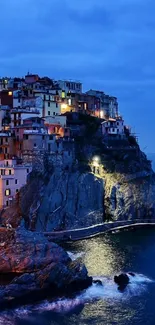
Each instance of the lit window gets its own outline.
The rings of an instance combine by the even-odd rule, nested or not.
[[[71,106],[71,98],[69,98],[68,101],[68,105]]]
[[[11,193],[10,189],[6,189],[5,192],[5,196],[9,196]]]
[[[62,98],[65,98],[65,91],[62,91]]]
[[[12,91],[9,91],[8,94],[10,96],[12,96]]]

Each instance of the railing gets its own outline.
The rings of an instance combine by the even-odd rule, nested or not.
[[[70,230],[48,232],[44,232],[44,235],[51,241],[55,239],[60,240],[71,240],[75,241],[77,240],[86,239],[102,234],[116,230],[123,229],[130,227],[145,226],[151,226],[151,225],[155,227],[155,219],[134,219],[136,220],[131,220],[117,221],[99,224],[97,225],[84,228],[82,228]]]

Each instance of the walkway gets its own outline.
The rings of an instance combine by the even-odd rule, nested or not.
[[[100,224],[93,226],[85,228],[70,230],[62,231],[48,232],[44,232],[44,234],[48,239],[50,241],[56,241],[54,240],[61,241],[68,241],[66,240],[76,241],[84,239],[86,239],[102,234],[116,230],[118,230],[128,228],[147,226],[155,227],[155,218],[154,220],[150,219],[135,219],[137,220],[119,221],[112,222]]]

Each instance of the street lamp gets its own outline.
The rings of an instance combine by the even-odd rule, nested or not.
[[[95,163],[99,163],[100,159],[100,157],[98,156],[94,156],[93,159],[94,164]]]
[[[100,114],[100,118],[103,118],[104,114],[104,113],[101,109]]]

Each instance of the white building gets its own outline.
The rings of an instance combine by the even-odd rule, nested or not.
[[[14,159],[10,159],[12,160],[4,160],[0,161],[0,209],[2,209],[11,205],[16,196],[19,191],[27,182],[27,178],[28,174],[32,171],[32,169],[31,165],[24,165],[22,164],[18,165],[16,160]]]
[[[110,120],[103,122],[102,123],[102,134],[105,135],[124,135],[124,120],[121,118],[116,119],[110,118],[108,119]]]
[[[40,117],[40,111],[38,109],[34,108],[20,108],[22,109],[18,108],[20,109],[12,109],[11,112],[11,127],[14,128],[14,127],[21,126],[23,123],[24,125],[24,120],[32,117]]]
[[[67,93],[69,92],[74,93],[82,93],[82,83],[78,81],[68,80],[59,80],[58,83],[59,87]]]

